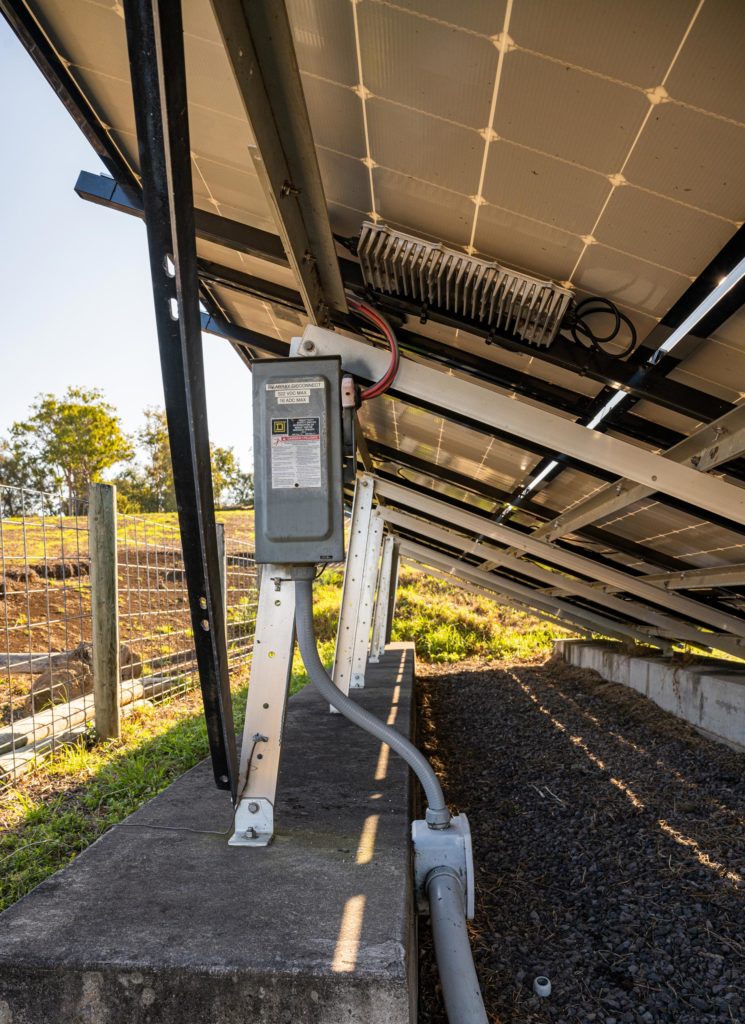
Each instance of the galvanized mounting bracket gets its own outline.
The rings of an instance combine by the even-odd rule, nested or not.
[[[229,846],[244,846],[263,847],[269,845],[272,839],[274,831],[274,812],[273,805],[268,799],[262,798],[241,799],[236,811],[234,823],[234,834],[229,840]]]
[[[270,843],[274,829],[274,806],[280,762],[286,704],[291,673],[295,638],[295,585],[292,566],[262,565],[254,646],[241,751],[239,797],[230,845],[263,847]]]
[[[412,821],[412,841],[414,853],[414,879],[418,910],[421,914],[428,912],[427,879],[433,871],[442,867],[454,870],[464,888],[466,917],[473,920],[475,909],[474,871],[470,828],[465,814],[452,816],[448,829],[432,829],[425,820]]]

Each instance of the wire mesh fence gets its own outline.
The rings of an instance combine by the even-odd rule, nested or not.
[[[185,691],[194,684],[196,668],[184,567],[178,529],[172,524],[149,517],[127,515],[118,517],[118,547],[119,623],[121,647],[122,685],[126,695],[128,681],[135,701],[141,689],[142,699],[157,700]],[[250,657],[253,642],[257,597],[255,564],[249,547],[250,537],[247,521],[243,529],[232,526],[224,545],[225,553],[228,649],[231,668]]]
[[[89,732],[95,715],[90,571],[91,559],[87,517],[65,515],[62,496],[0,485],[0,791],[15,781],[47,753]],[[118,609],[122,713],[181,694],[198,682],[179,530],[170,516],[118,516],[116,567],[119,591]],[[224,592],[226,597],[226,630],[231,670],[251,658],[258,593],[253,555],[250,513],[230,513],[223,537]]]
[[[58,744],[84,732],[93,712],[93,681],[90,655],[91,625],[90,570],[87,517],[65,515],[62,495],[0,485],[0,744],[0,787],[18,777],[40,756],[54,749]]]

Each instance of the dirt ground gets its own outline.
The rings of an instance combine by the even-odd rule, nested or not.
[[[433,758],[451,804],[468,814],[473,833],[478,910],[472,931],[475,958],[490,1021],[505,1024],[558,1021],[567,1024],[705,1024],[745,1021],[745,756],[706,739],[635,692],[558,661],[543,665],[426,667],[419,682],[420,722],[427,754]],[[427,923],[421,922],[420,1024],[446,1024]],[[552,996],[542,1000],[533,994],[533,980],[542,973],[552,981]]]

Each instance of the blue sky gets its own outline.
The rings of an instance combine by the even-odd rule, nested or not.
[[[24,418],[35,395],[41,392],[61,393],[69,385],[97,386],[120,412],[126,430],[133,431],[141,421],[142,408],[163,403],[144,226],[139,220],[84,202],[72,191],[79,170],[104,171],[102,165],[39,71],[0,16],[0,137],[3,141],[0,168],[0,290],[2,305],[0,333],[2,394],[0,436],[14,420]],[[205,334],[204,339],[210,433],[216,444],[233,446],[245,469],[250,466],[250,374],[227,343]]]

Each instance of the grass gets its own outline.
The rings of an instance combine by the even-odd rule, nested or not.
[[[0,535],[5,563],[10,566],[34,564],[61,559],[72,561],[88,557],[88,521],[86,516],[45,515],[26,515],[25,520],[20,517],[5,517],[0,522]],[[127,542],[134,545],[148,546],[168,544],[178,547],[180,543],[177,512],[119,515],[120,544]],[[253,511],[241,510],[216,511],[216,520],[225,524],[226,538],[252,549],[254,536],[254,525]]]
[[[66,865],[74,856],[208,754],[207,736],[198,692],[191,692],[155,707],[145,707],[124,720],[121,740],[98,743],[89,742],[62,748],[4,795],[0,807],[0,909],[9,905],[55,871]],[[477,657],[483,660],[538,660],[550,653],[552,640],[563,631],[550,629],[535,618],[502,608],[411,569],[401,571],[393,639],[413,641],[421,661],[439,663]],[[315,617],[321,657],[329,668],[332,662],[341,589],[341,572],[328,570],[315,586]],[[242,727],[247,689],[246,669],[233,690],[236,728]],[[293,663],[292,694],[309,682],[297,653]]]

